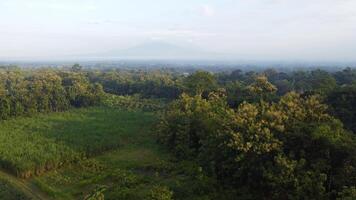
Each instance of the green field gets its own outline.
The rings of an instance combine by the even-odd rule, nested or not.
[[[0,182],[1,199],[16,199],[20,198],[45,199],[81,199],[95,192],[96,188],[103,188],[106,199],[146,199],[156,191],[174,193],[175,199],[200,199],[207,191],[199,184],[195,184],[201,181],[201,176],[198,166],[177,163],[164,148],[155,142],[153,126],[157,119],[153,113],[128,111],[99,107],[101,108],[77,109],[61,113],[43,114],[28,118],[18,118],[2,122],[0,133],[0,158],[3,168],[0,177],[7,178]],[[18,172],[10,176],[10,172]],[[48,163],[52,163],[49,168]]]
[[[127,140],[132,133],[139,132],[143,125],[151,123],[153,119],[152,115],[135,112],[128,112],[107,108],[92,108],[88,109],[78,109],[62,113],[44,114],[29,118],[18,118],[0,122],[0,163],[1,167],[20,177],[27,178],[34,174],[38,175],[51,169],[57,168],[64,164],[79,160],[91,156],[96,155],[108,150],[115,149]]]

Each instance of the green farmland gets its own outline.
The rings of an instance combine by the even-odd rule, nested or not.
[[[22,117],[1,122],[0,139],[1,146],[0,155],[2,169],[0,187],[0,194],[5,199],[82,199],[95,192],[98,188],[102,188],[106,199],[146,199],[158,192],[173,195],[172,188],[180,192],[175,195],[179,198],[184,199],[188,196],[194,199],[195,189],[202,190],[187,185],[197,181],[190,173],[200,173],[193,165],[186,169],[177,170],[176,162],[171,157],[168,152],[155,142],[153,126],[157,119],[154,114],[140,111],[130,111],[101,107],[96,108],[76,109],[61,113],[42,114],[32,117]]]
[[[130,112],[130,113],[117,110],[112,110],[108,108],[93,108],[89,109],[82,109],[61,113],[55,113],[47,115],[42,114],[35,117],[12,119],[1,123],[0,138],[0,161],[3,168],[22,178],[27,178],[34,174],[38,175],[48,170],[57,168],[66,163],[72,162],[116,148],[127,139],[129,135],[134,133],[139,132],[140,128],[152,122],[152,116],[146,114]]]

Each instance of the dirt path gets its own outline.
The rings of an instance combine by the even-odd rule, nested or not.
[[[49,200],[52,198],[50,198],[41,191],[27,181],[27,182],[22,179],[16,177],[5,172],[1,171],[0,172],[0,177],[8,181],[11,185],[17,189],[22,192],[28,197],[34,200]]]

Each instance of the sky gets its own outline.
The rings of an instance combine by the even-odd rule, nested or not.
[[[11,58],[39,57],[45,58],[101,52],[118,49],[123,49],[148,42],[157,41],[187,47],[197,48],[205,51],[228,55],[234,59],[267,60],[291,60],[356,61],[356,0],[99,0],[0,0],[0,59]]]

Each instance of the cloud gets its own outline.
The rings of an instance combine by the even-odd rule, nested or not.
[[[216,12],[215,8],[211,5],[202,5],[200,9],[200,11],[203,16],[210,17],[215,15],[216,13]]]

